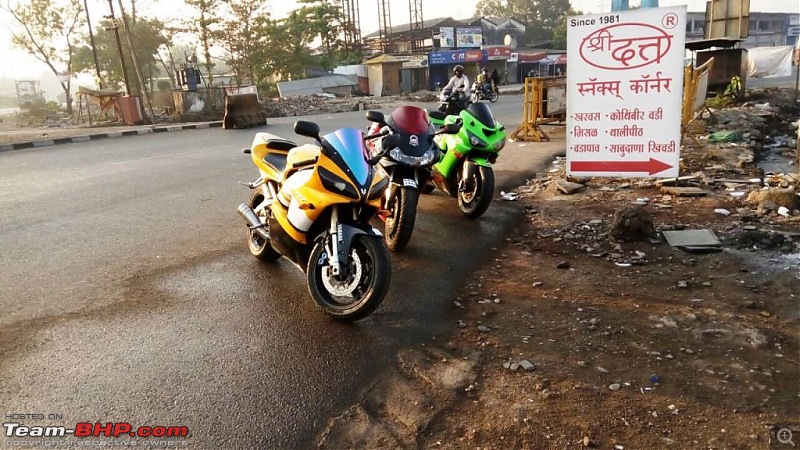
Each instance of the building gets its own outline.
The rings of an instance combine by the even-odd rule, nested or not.
[[[394,57],[403,61],[400,74],[400,83],[404,92],[424,88],[435,89],[438,83],[446,83],[452,74],[452,70],[455,65],[464,65],[468,77],[473,81],[483,67],[497,70],[504,79],[516,81],[517,68],[512,52],[525,33],[525,25],[510,17],[498,18],[481,17],[464,20],[458,20],[448,17],[424,20],[421,28],[414,28],[410,23],[392,27],[388,45],[389,53]],[[379,30],[364,36],[363,43],[367,54],[377,55],[384,44]],[[509,73],[515,75],[510,77],[502,76]]]
[[[795,45],[800,34],[800,14],[778,13],[750,12],[747,38],[740,44],[740,48],[749,48],[769,46],[778,46]],[[705,22],[705,12],[687,12],[686,41],[704,40]]]

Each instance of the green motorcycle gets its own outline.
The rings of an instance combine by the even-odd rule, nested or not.
[[[445,124],[460,123],[462,128],[458,134],[450,135],[440,134],[434,139],[441,150],[440,160],[434,167],[430,183],[453,197],[457,197],[459,206],[464,215],[470,218],[477,218],[485,212],[492,201],[495,181],[492,166],[506,142],[505,127],[495,120],[488,106],[484,103],[473,103],[456,115],[450,115],[437,111],[428,111],[431,123],[442,128]]]

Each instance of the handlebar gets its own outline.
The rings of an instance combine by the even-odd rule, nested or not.
[[[388,130],[382,132],[371,135],[368,135],[364,137],[364,140],[370,140],[385,136],[389,134],[390,133]]]
[[[318,160],[318,157],[315,157],[315,158],[307,160],[297,162],[292,164],[292,168],[297,168],[311,165],[315,164]]]

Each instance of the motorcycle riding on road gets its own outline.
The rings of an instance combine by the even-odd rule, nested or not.
[[[388,247],[395,251],[401,251],[407,246],[414,228],[420,186],[426,186],[430,177],[430,167],[439,160],[440,152],[434,140],[434,129],[424,109],[413,106],[401,106],[387,116],[377,111],[369,111],[366,115],[367,119],[372,122],[367,134],[372,136],[385,135],[384,139],[367,140],[367,146],[373,155],[380,158],[379,164],[388,175],[391,181],[383,198],[383,209],[386,213],[380,217],[385,221],[385,237]],[[457,133],[461,126],[453,125],[443,129],[437,133]],[[389,136],[397,136],[398,139],[390,140]]]
[[[366,151],[363,132],[353,128],[343,128],[320,137],[318,124],[298,120],[293,127],[296,134],[314,139],[316,144],[299,145],[271,134],[262,132],[257,133],[250,148],[242,151],[250,155],[260,174],[259,180],[246,184],[254,191],[249,203],[240,203],[238,211],[247,223],[247,242],[250,253],[262,261],[275,261],[284,256],[306,273],[308,288],[314,300],[324,313],[340,321],[354,321],[365,317],[376,309],[384,299],[390,285],[391,273],[390,258],[381,233],[368,223],[381,209],[381,199],[390,181],[380,169],[373,167],[378,159],[370,159]]]
[[[444,126],[450,124],[462,124],[458,134],[437,136],[435,140],[442,151],[440,161],[434,165],[432,179],[434,185],[453,197],[457,197],[459,206],[463,214],[470,218],[477,218],[486,211],[492,200],[495,182],[492,166],[506,142],[506,132],[504,126],[495,120],[486,103],[474,103],[457,115],[446,115],[438,111],[428,111],[429,116],[433,125]]]
[[[467,93],[470,87],[468,78],[464,73],[464,68],[460,65],[456,65],[453,70],[454,74],[442,90],[440,97],[439,111],[449,115],[456,115],[468,106],[469,100]]]

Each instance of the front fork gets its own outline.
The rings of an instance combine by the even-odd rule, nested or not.
[[[338,214],[338,207],[334,206],[332,210],[329,233],[330,238],[328,244],[329,244],[328,253],[330,256],[331,272],[335,277],[342,273],[339,253],[339,249],[342,232],[342,227],[339,221]]]
[[[382,234],[377,230],[367,224],[364,226],[348,224],[340,221],[340,211],[338,206],[334,206],[331,212],[330,229],[329,227],[326,245],[326,249],[330,259],[331,274],[338,277],[345,277],[349,275],[350,261],[350,250],[355,236],[360,235],[367,235],[381,238]],[[351,219],[355,220],[355,216]]]

